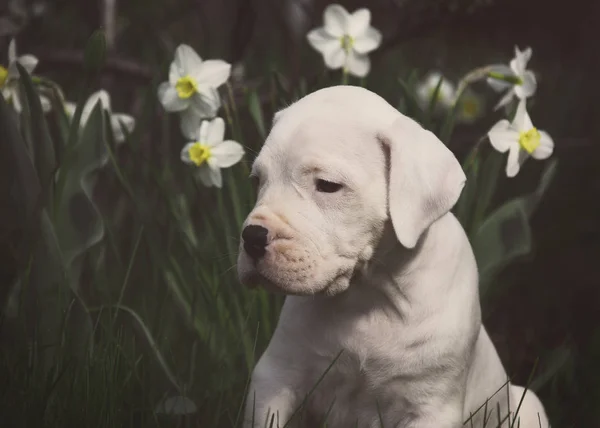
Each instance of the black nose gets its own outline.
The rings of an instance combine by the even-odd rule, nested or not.
[[[241,235],[244,242],[244,249],[252,258],[256,260],[264,256],[266,251],[268,230],[262,226],[256,225],[249,225],[244,228]]]

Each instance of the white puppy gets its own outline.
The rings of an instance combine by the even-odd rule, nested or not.
[[[246,408],[245,426],[270,426],[272,413],[276,415],[272,426],[283,426],[303,406],[303,420],[291,426],[317,427],[326,419],[330,428],[369,427],[458,428],[475,413],[468,427],[498,427],[497,406],[502,418],[516,411],[524,388],[507,385],[507,375],[481,321],[476,262],[466,235],[451,211],[467,179],[454,155],[433,134],[399,112],[378,95],[359,87],[337,86],[314,92],[276,114],[273,127],[252,168],[258,183],[258,201],[244,224],[238,266],[240,282],[288,294],[274,336],[253,372]],[[519,409],[520,428],[549,427],[543,406],[533,392],[528,392]]]

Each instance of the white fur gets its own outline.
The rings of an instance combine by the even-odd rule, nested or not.
[[[258,201],[244,224],[261,225],[269,230],[266,254],[256,264],[241,248],[237,270],[242,284],[259,285],[288,294],[274,336],[254,370],[246,405],[245,427],[263,426],[269,412],[277,414],[274,426],[283,426],[312,390],[305,404],[307,418],[302,426],[316,428],[327,413],[328,428],[370,427],[433,428],[458,427],[489,398],[487,427],[497,427],[496,408],[499,403],[502,416],[517,408],[523,389],[512,385],[502,388],[508,377],[481,320],[476,262],[464,230],[449,211],[457,201],[466,178],[454,155],[431,133],[401,114],[376,94],[357,87],[338,86],[314,92],[275,115],[274,126],[254,164],[252,173],[259,178]],[[521,428],[538,428],[538,414],[543,428],[549,427],[544,409],[534,393],[529,391],[520,409]],[[317,178],[343,184],[343,188],[335,193],[317,192],[315,184]],[[340,356],[313,392],[313,386],[340,352]],[[483,427],[483,409],[473,419],[473,427]]]

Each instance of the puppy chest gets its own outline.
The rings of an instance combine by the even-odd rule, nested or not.
[[[306,378],[313,380],[305,385],[318,383],[308,405],[308,411],[311,421],[320,424],[326,417],[328,426],[337,427],[371,427],[380,426],[379,416],[384,417],[385,426],[396,426],[399,421],[410,417],[412,410],[412,403],[404,397],[410,394],[410,385],[402,381],[402,376],[398,376],[395,369],[398,365],[398,361],[389,361],[385,358],[372,358],[366,355],[342,353],[336,362],[331,366],[324,364],[318,369],[311,370],[311,374]]]

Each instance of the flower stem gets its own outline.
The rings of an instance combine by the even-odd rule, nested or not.
[[[475,82],[486,78],[490,76],[491,70],[491,66],[484,66],[473,70],[468,73],[459,81],[458,85],[453,102],[453,107],[457,104],[466,88],[471,84]]]
[[[348,83],[348,71],[345,67],[342,72],[342,76],[341,83],[343,85],[347,85]]]

